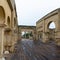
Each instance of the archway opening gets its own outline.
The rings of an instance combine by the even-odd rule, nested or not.
[[[22,34],[22,38],[27,39],[29,39],[29,32],[26,31],[25,33],[23,30]]]
[[[5,22],[5,13],[3,7],[0,6],[0,24],[4,24]]]
[[[55,29],[56,27],[54,22],[50,22],[49,25],[49,29]]]
[[[50,22],[48,25],[48,31],[49,29],[48,37],[50,42],[54,41],[55,39],[55,32],[56,26],[54,22]]]
[[[29,31],[22,31],[21,34],[21,38],[24,39],[32,39],[33,35],[32,31],[27,32]]]
[[[25,33],[23,30],[21,33],[21,37],[24,38],[25,36],[24,37]]]

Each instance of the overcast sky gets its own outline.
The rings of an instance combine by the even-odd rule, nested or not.
[[[18,21],[19,25],[36,25],[36,21],[37,21],[48,13],[52,11],[53,10],[58,9],[56,8],[60,8],[60,0],[15,0],[16,2],[17,13],[18,17]]]

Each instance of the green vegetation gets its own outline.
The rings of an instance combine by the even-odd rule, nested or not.
[[[28,33],[26,33],[21,37],[26,38],[28,39],[30,35],[32,37],[33,36],[31,31],[31,33],[26,32]]]

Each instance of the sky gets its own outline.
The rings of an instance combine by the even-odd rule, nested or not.
[[[35,26],[37,21],[50,12],[58,8],[60,8],[60,0],[15,0],[16,4],[17,11],[18,19],[18,24],[21,25],[30,25],[31,27],[31,25]]]

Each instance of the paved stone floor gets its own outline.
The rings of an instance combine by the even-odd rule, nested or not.
[[[39,41],[38,42],[36,41],[36,42],[33,42],[33,40],[27,40],[25,39],[25,40],[23,39],[24,40],[18,41],[17,44],[15,45],[15,53],[14,53],[8,56],[8,58],[6,60],[60,60],[60,50],[59,50],[59,53],[57,51],[58,49],[56,47],[54,43],[50,43],[50,44],[45,44]],[[58,54],[57,53],[58,53]]]

